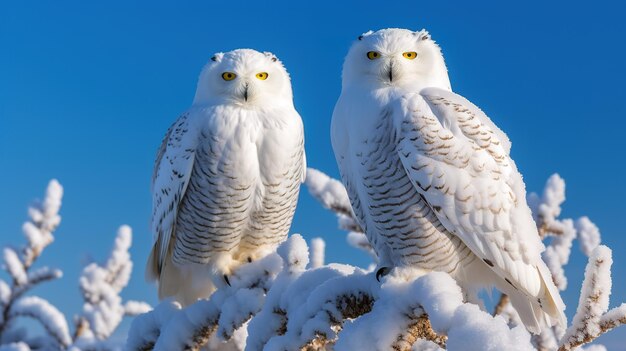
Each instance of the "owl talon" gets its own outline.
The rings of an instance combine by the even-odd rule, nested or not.
[[[230,286],[231,286],[228,276],[229,275],[224,275],[224,279],[227,285]]]
[[[390,268],[388,267],[381,267],[376,273],[376,280],[380,282],[380,278],[386,275],[390,272]]]

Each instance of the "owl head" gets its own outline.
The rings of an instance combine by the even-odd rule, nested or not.
[[[203,69],[200,75],[194,100],[194,105],[198,105],[210,103],[232,103],[246,107],[252,108],[270,105],[274,106],[282,101],[286,103],[293,103],[290,79],[286,70],[276,56],[268,52],[263,53],[250,49],[239,49],[228,52],[215,54]]]
[[[431,38],[428,32],[424,30],[415,32],[409,30],[408,29],[384,29],[374,32],[370,31],[358,37],[351,47],[344,63],[342,80],[344,88],[351,85],[376,89],[393,86],[409,89],[413,91],[418,91],[426,87],[437,87],[450,90],[450,84],[444,59],[439,47]]]

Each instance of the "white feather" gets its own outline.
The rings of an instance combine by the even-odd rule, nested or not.
[[[342,93],[334,110],[331,135],[338,164],[356,214],[374,249],[388,257],[386,262],[396,265],[416,265],[426,269],[448,271],[469,291],[479,284],[496,287],[512,295],[512,301],[529,330],[536,332],[545,324],[565,323],[564,306],[540,254],[544,250],[526,200],[524,183],[510,155],[511,144],[506,135],[478,108],[462,97],[451,92],[446,68],[440,49],[425,33],[396,29],[387,29],[365,35],[352,46],[344,64]],[[387,197],[400,197],[411,193],[412,198],[402,198],[388,214],[382,211],[393,203]],[[415,190],[397,191],[408,180]],[[379,55],[368,55],[372,50]],[[374,180],[385,179],[387,183]]]
[[[196,299],[209,296],[216,287],[228,282],[226,277],[242,262],[258,258],[286,238],[296,205],[300,182],[304,180],[305,162],[302,120],[294,107],[289,76],[282,64],[273,54],[241,49],[216,55],[203,70],[200,76],[193,106],[178,119],[168,131],[158,152],[153,179],[153,211],[152,228],[155,235],[155,242],[148,263],[146,275],[149,280],[159,280],[159,298],[173,296],[183,304],[193,303]]]

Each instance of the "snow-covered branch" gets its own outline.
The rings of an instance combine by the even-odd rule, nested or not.
[[[353,217],[353,212],[350,203],[348,195],[345,188],[341,182],[331,178],[325,174],[313,168],[307,168],[306,184],[312,196],[318,200],[326,208],[338,214],[342,214],[349,217]]]
[[[565,181],[555,173],[548,180],[541,196],[534,193],[529,193],[528,200],[541,237],[546,240],[547,246],[543,256],[553,276],[554,281],[559,289],[564,290],[567,286],[567,280],[564,269],[569,260],[573,240],[579,239],[582,252],[589,257],[601,242],[599,228],[585,216],[577,220],[559,218],[562,210],[561,206],[565,199]],[[562,342],[561,350],[568,350],[590,342],[602,334],[626,322],[626,303],[604,314],[608,306],[608,296],[610,292],[610,263],[603,274],[609,279],[601,279],[600,287],[606,299],[606,306],[598,307],[599,300],[592,305],[588,301],[600,296],[593,295],[581,298],[579,309],[573,325]],[[326,208],[334,212],[339,217],[339,227],[349,231],[348,242],[353,246],[371,252],[375,261],[376,257],[367,239],[358,226],[353,227],[356,221],[351,210],[346,209],[349,204],[346,193],[340,182],[331,178],[317,170],[309,169],[307,184],[312,195]],[[544,330],[541,334],[532,337],[532,350],[556,350],[564,332],[555,327]],[[521,325],[518,314],[510,303],[506,295],[502,295],[495,308],[494,315],[503,318],[510,327],[515,328]],[[404,324],[403,333],[399,334],[398,340],[408,340],[404,345],[410,344],[414,339],[409,336],[411,328]],[[352,323],[351,328],[374,315],[373,311]],[[427,349],[446,348],[442,343],[435,342],[435,345],[426,345]],[[342,333],[336,346],[340,347],[346,341],[346,336]],[[587,278],[582,292],[588,292],[590,283]],[[363,344],[354,344],[367,348],[368,341],[359,341]],[[417,313],[413,316],[418,318],[413,325],[420,325],[416,321],[423,317]],[[395,343],[394,349],[404,349]],[[381,299],[376,298],[374,309]],[[454,343],[447,342],[450,349]],[[603,348],[599,345],[593,345],[594,348]],[[595,253],[589,263],[594,262]],[[451,337],[449,333],[440,335]],[[466,345],[463,349],[473,349]],[[601,252],[608,249],[600,247]],[[359,340],[368,338],[355,338]]]
[[[19,317],[29,317],[39,321],[52,338],[53,337],[60,346],[67,347],[71,342],[68,325],[62,313],[47,301],[41,298],[34,296],[30,296],[19,299],[13,306],[9,315],[10,318]]]
[[[311,240],[310,261],[310,268],[318,268],[324,265],[325,255],[325,241],[321,238],[314,238]]]
[[[598,246],[592,253],[585,271],[585,277],[581,291],[578,308],[572,324],[567,330],[561,342],[560,351],[571,350],[578,346],[591,342],[602,334],[626,322],[626,303],[608,312],[609,298],[612,284],[611,277],[612,254],[610,249],[605,246]]]
[[[340,334],[336,346],[336,350],[391,350],[411,350],[417,340],[421,339],[420,344],[427,349],[437,350],[446,348],[460,350],[531,350],[530,338],[524,327],[520,326],[511,329],[501,317],[494,317],[483,311],[476,305],[464,302],[462,291],[451,277],[445,273],[434,272],[419,276],[421,273],[408,269],[396,270],[385,279],[376,296],[372,311],[346,326]]]
[[[258,261],[246,264],[235,272],[230,286],[221,287],[208,298],[182,309],[178,303],[165,301],[152,311],[136,318],[132,324],[126,350],[157,350],[200,349],[215,335],[223,340],[231,338],[236,330],[247,327],[245,350],[388,350],[412,350],[418,343],[423,349],[438,350],[443,348],[477,350],[533,350],[530,337],[522,325],[511,329],[501,316],[493,317],[473,304],[464,302],[462,291],[451,277],[444,273],[436,272],[427,274],[411,269],[395,269],[379,283],[374,274],[351,266],[336,264],[307,269],[309,253],[305,241],[298,235],[292,235],[276,252]]]
[[[153,311],[136,317],[132,324],[126,346],[126,350],[196,350],[204,346],[215,333],[221,340],[228,340],[245,323],[262,308],[266,293],[279,272],[285,272],[302,265],[302,269],[308,262],[308,250],[303,257],[292,258],[292,250],[279,250],[279,254],[273,253],[261,259],[242,266],[229,278],[230,286],[226,286],[214,292],[208,300],[201,300],[189,306],[183,308],[177,303],[169,301],[163,302]],[[294,246],[297,241],[305,242],[299,235],[294,235],[281,246],[288,247]],[[284,267],[282,262],[289,262]]]
[[[143,302],[129,301],[124,305],[119,294],[126,286],[130,278],[132,267],[132,262],[128,251],[132,241],[132,232],[129,226],[121,226],[118,231],[112,251],[106,263],[102,265],[93,262],[84,268],[79,281],[80,288],[84,301],[83,310],[80,316],[76,316],[76,331],[75,336],[77,344],[84,348],[88,346],[93,347],[109,338],[121,322],[124,316],[133,316],[150,311],[151,307]]]
[[[56,180],[52,180],[48,185],[45,198],[42,202],[37,202],[28,209],[30,220],[24,223],[22,229],[27,241],[25,245],[18,249],[7,247],[3,250],[4,268],[12,279],[11,285],[0,280],[0,306],[2,313],[0,320],[0,343],[6,343],[21,342],[21,346],[29,344],[19,339],[22,333],[16,325],[14,320],[20,317],[29,317],[40,323],[47,332],[48,340],[39,342],[56,344],[60,347],[67,347],[71,341],[65,319],[56,308],[45,300],[38,297],[22,297],[32,288],[44,282],[59,278],[63,275],[60,270],[43,267],[32,271],[31,268],[44,249],[53,242],[54,238],[52,234],[62,220],[59,214],[63,192],[63,188]]]
[[[63,189],[56,180],[52,180],[48,186],[44,200],[30,207],[28,212],[30,220],[21,227],[28,242],[19,249],[8,247],[3,249],[3,267],[11,278],[10,284],[0,279],[0,350],[117,350],[120,346],[108,340],[124,315],[131,316],[146,312],[151,308],[143,302],[130,301],[123,305],[119,294],[128,282],[132,268],[132,263],[128,252],[131,242],[131,230],[126,226],[121,227],[110,257],[105,265],[100,266],[94,263],[86,267],[80,280],[80,285],[85,301],[82,315],[76,318],[76,331],[71,335],[66,317],[51,303],[41,297],[25,295],[33,288],[45,282],[60,278],[63,274],[60,270],[47,267],[34,268],[34,265],[43,252],[54,240],[53,231],[59,226],[61,218],[58,213],[60,209]],[[46,334],[37,336],[16,322],[17,318],[31,318],[42,326]]]
[[[350,204],[349,198],[344,186],[341,182],[332,178],[320,171],[312,168],[307,168],[306,184],[310,194],[321,203],[324,208],[328,209],[336,214],[339,228],[348,232],[347,240],[350,245],[354,247],[367,252],[376,261],[377,257],[374,251],[357,221]]]

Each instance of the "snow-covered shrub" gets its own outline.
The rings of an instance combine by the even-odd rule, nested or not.
[[[202,348],[225,350],[272,351],[313,350],[570,350],[590,342],[603,333],[626,322],[626,303],[607,312],[611,285],[610,275],[611,251],[600,244],[600,234],[598,229],[586,216],[578,220],[560,219],[561,205],[565,199],[565,182],[556,174],[549,179],[542,195],[530,194],[529,199],[540,233],[548,245],[543,257],[551,270],[558,288],[565,289],[567,282],[563,269],[569,258],[573,241],[577,236],[581,243],[581,250],[590,257],[576,317],[567,331],[552,328],[532,337],[521,324],[516,311],[503,294],[492,315],[476,304],[465,302],[460,288],[449,275],[438,272],[425,274],[409,268],[395,269],[379,283],[371,270],[336,263],[324,264],[324,242],[318,238],[311,240],[311,252],[300,235],[294,234],[273,253],[259,261],[246,264],[235,271],[232,285],[221,288],[208,298],[184,308],[172,301],[164,301],[153,311],[139,316],[133,321],[126,350],[198,350]],[[376,256],[355,219],[345,189],[341,183],[314,169],[307,171],[307,185],[312,195],[325,207],[337,214],[339,227],[348,231],[347,240],[354,247],[367,251],[376,262]],[[591,345],[584,350],[604,350],[602,345]]]
[[[19,248],[3,248],[4,263],[3,268],[13,280],[9,283],[0,279],[0,351],[55,350],[114,350],[122,348],[108,339],[119,324],[124,315],[135,315],[149,311],[150,307],[142,302],[130,301],[123,305],[119,293],[127,285],[133,265],[128,252],[132,239],[131,229],[127,226],[121,226],[113,250],[105,265],[101,266],[93,263],[85,268],[80,279],[80,287],[85,301],[82,313],[74,318],[76,322],[75,330],[71,335],[67,319],[57,308],[41,297],[26,295],[32,288],[45,282],[61,278],[62,274],[60,270],[47,267],[33,267],[45,248],[54,241],[53,233],[62,220],[59,214],[63,192],[63,188],[56,180],[52,180],[48,186],[44,201],[31,206],[28,212],[30,219],[22,227],[27,243]],[[45,333],[41,335],[31,335],[26,328],[17,321],[20,317],[30,318],[41,324]]]
[[[528,334],[506,296],[502,295],[492,315],[479,306],[464,301],[462,292],[454,280],[444,273],[434,272],[426,274],[409,268],[396,268],[379,283],[371,270],[340,264],[324,264],[324,241],[319,238],[312,239],[310,249],[300,235],[294,234],[273,253],[257,261],[243,265],[232,276],[231,285],[220,288],[207,299],[183,308],[177,302],[165,301],[153,310],[143,302],[123,301],[119,295],[130,279],[132,264],[128,251],[132,238],[131,228],[120,226],[111,254],[103,263],[92,263],[84,268],[79,283],[84,302],[82,312],[75,318],[72,332],[65,316],[44,298],[28,294],[32,287],[62,277],[60,270],[35,266],[37,259],[54,239],[53,232],[59,224],[62,188],[57,181],[50,182],[44,201],[29,208],[29,221],[22,226],[27,243],[21,247],[3,248],[3,267],[12,281],[0,281],[0,351],[57,350],[116,350],[122,347],[109,340],[124,316],[138,315],[133,322],[125,348],[129,350],[270,350],[574,350],[612,329],[626,323],[626,303],[609,311],[609,297],[611,290],[611,250],[602,244],[599,229],[586,217],[575,220],[560,218],[562,204],[565,199],[565,182],[556,174],[549,179],[542,195],[529,194],[529,200],[541,235],[546,241],[547,249],[543,255],[559,288],[564,289],[568,283],[563,268],[569,259],[574,239],[579,238],[581,251],[589,257],[578,307],[571,326],[566,330],[550,328],[535,336]],[[341,183],[318,171],[309,169],[307,184],[312,194],[324,206],[337,214],[339,227],[348,231],[347,240],[354,247],[367,251],[376,262],[376,256],[354,218],[345,190]],[[31,318],[42,325],[44,334],[33,335],[17,320],[21,317]],[[606,350],[600,345],[591,345],[584,350]]]

